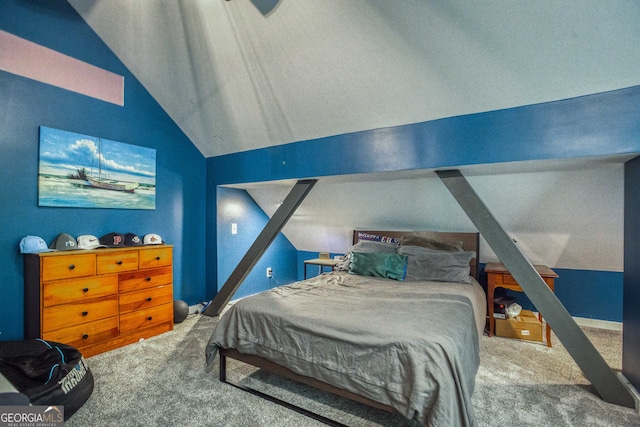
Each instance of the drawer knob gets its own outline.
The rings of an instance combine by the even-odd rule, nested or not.
[[[146,320],[151,321],[152,320],[152,316],[150,316],[146,318],[148,319]]]
[[[155,259],[159,261],[160,260],[160,256],[157,256]]]
[[[120,260],[119,260],[115,263],[118,265],[122,265],[124,263]]]
[[[88,312],[87,311],[83,311],[82,314],[82,316],[87,316],[88,314]]]
[[[83,334],[82,337],[82,339],[86,340],[87,338],[88,340],[89,335],[87,334]]]
[[[72,265],[69,265],[69,269],[71,270],[75,269],[75,265],[74,264],[70,264]]]
[[[89,291],[89,288],[86,287],[81,290],[85,293]]]
[[[151,281],[151,277],[148,277],[144,280],[148,281]]]
[[[152,297],[147,297],[146,301],[147,300],[148,301],[152,301]]]

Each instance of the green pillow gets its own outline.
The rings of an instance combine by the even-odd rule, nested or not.
[[[403,281],[406,274],[407,260],[407,256],[395,253],[375,253],[351,252],[349,273],[358,275],[367,276],[378,277],[396,280]]]

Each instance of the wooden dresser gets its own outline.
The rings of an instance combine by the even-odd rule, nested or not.
[[[172,245],[150,245],[131,247],[51,252],[25,255],[24,262],[25,296],[25,339],[37,338],[69,344],[77,348],[87,357],[129,344],[173,329],[173,296]]]

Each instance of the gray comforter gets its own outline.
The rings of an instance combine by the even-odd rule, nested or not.
[[[281,287],[239,300],[222,315],[211,336],[206,351],[207,366],[211,369],[219,348],[234,348],[243,353],[261,356],[305,376],[309,376],[391,406],[408,418],[416,418],[425,426],[476,426],[471,398],[479,365],[479,336],[484,328],[486,299],[482,289],[475,280],[470,284],[433,282],[404,282],[351,275],[345,272],[332,272],[304,281]]]

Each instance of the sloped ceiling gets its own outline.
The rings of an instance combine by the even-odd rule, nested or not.
[[[565,268],[623,271],[623,163],[633,155],[597,158],[506,163],[487,168],[482,165],[463,168],[463,172],[480,197],[531,262]],[[476,231],[475,227],[432,170],[417,170],[331,177],[322,177],[282,231],[298,250],[344,253],[351,246],[353,229],[402,230]],[[270,217],[274,213],[295,182],[286,181],[242,185]],[[479,251],[481,262],[499,260],[482,237]],[[221,233],[231,233],[226,229]]]
[[[567,98],[640,84],[640,3],[635,1],[547,0],[531,2],[444,0],[437,1],[341,0],[285,0],[266,18],[247,0],[68,0],[75,9],[133,73],[206,157],[362,130],[419,122],[446,117]]]

